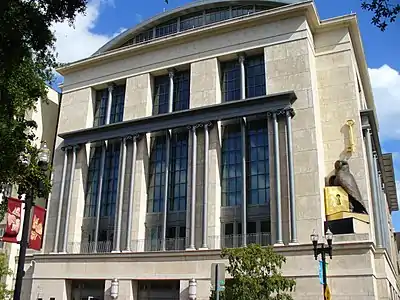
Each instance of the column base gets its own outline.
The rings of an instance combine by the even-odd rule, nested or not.
[[[301,244],[297,241],[293,241],[289,243],[289,246],[295,246]]]
[[[272,246],[276,247],[280,247],[284,246],[283,242],[278,242],[280,243],[276,243]]]
[[[67,254],[67,252],[63,252],[59,251],[61,252],[51,252],[48,254],[52,255],[63,254]]]
[[[197,250],[205,251],[203,250],[209,250],[209,248],[207,247],[201,247]]]
[[[194,246],[193,248],[191,247],[187,248],[186,247],[185,251],[196,251],[197,250]]]
[[[121,251],[119,250],[112,250],[111,253],[121,253]]]
[[[120,251],[123,253],[130,253],[134,251],[130,250],[125,249],[125,250]]]

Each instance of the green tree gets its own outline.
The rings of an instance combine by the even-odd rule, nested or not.
[[[0,279],[1,279],[12,274],[10,267],[9,269],[7,257],[5,253],[0,253]],[[12,298],[12,291],[7,289],[7,287],[3,280],[0,280],[0,299],[5,300],[13,299]]]
[[[282,266],[286,261],[285,257],[275,252],[272,247],[265,247],[255,244],[251,244],[246,247],[222,250],[221,257],[228,260],[227,272],[231,275],[232,279],[226,281],[225,291],[220,293],[220,300],[291,300],[293,299],[290,293],[294,290],[296,284],[294,280],[289,278],[285,278],[280,271]],[[215,294],[213,293],[210,299],[215,299]]]
[[[78,13],[85,12],[87,0],[33,0],[29,1],[23,0],[0,0],[0,167],[0,184],[24,184],[36,181],[38,177],[38,167],[34,158],[37,149],[32,146],[35,139],[34,131],[36,124],[26,119],[27,111],[35,110],[38,99],[47,100],[47,87],[46,83],[52,80],[56,59],[54,48],[55,37],[50,25],[56,22],[62,22],[68,20],[71,24]],[[18,159],[20,153],[26,151],[33,157],[32,162],[28,169],[23,169]],[[45,186],[49,186],[48,179]]]
[[[361,7],[365,10],[372,12],[373,16],[371,22],[372,24],[376,26],[383,31],[387,28],[388,24],[395,22],[400,12],[400,3],[395,0],[398,3],[394,3],[389,0],[368,0],[362,2]]]

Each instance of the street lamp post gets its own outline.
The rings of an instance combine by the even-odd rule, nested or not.
[[[15,285],[14,289],[13,300],[20,300],[21,293],[22,289],[22,285],[24,274],[24,269],[26,252],[28,245],[28,241],[30,222],[30,218],[31,210],[34,205],[34,194],[33,185],[37,186],[41,183],[37,182],[33,182],[30,191],[27,191],[24,202],[25,202],[25,209],[23,225],[21,239],[19,243],[20,247],[17,270]],[[47,170],[50,159],[50,151],[47,146],[46,142],[42,142],[38,155],[38,164],[42,172],[46,172]],[[26,155],[21,155],[21,162],[24,166],[28,167],[30,164],[30,157]]]
[[[325,234],[325,238],[327,242],[327,248],[324,241],[322,243],[318,244],[319,238],[318,234],[314,230],[312,234],[311,233],[310,238],[313,244],[314,256],[316,261],[318,259],[318,255],[321,255],[322,264],[323,294],[324,299],[326,299],[327,282],[326,261],[326,255],[329,255],[330,259],[332,259],[332,245],[333,235],[329,228]]]

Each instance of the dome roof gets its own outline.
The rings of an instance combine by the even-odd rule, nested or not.
[[[98,55],[103,53],[121,47],[146,42],[150,40],[179,32],[213,24],[237,17],[242,17],[257,12],[299,2],[302,2],[298,0],[241,0],[237,1],[233,0],[197,0],[169,11],[164,12],[144,21],[120,34],[108,42],[92,55]]]

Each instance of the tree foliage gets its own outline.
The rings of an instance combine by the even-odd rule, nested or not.
[[[363,1],[361,5],[362,8],[373,13],[373,15],[371,23],[379,28],[380,30],[385,31],[389,23],[394,23],[396,20],[400,12],[400,3],[393,3],[389,0],[369,0],[367,1]]]
[[[5,253],[0,253],[0,278],[1,279],[7,276],[12,275],[11,269],[10,268],[9,270],[7,257]],[[12,295],[13,295],[12,291],[8,290],[6,285],[4,281],[0,279],[0,295],[0,299],[5,300],[7,300],[12,299]]]
[[[290,293],[294,290],[296,284],[294,280],[289,278],[285,278],[280,271],[283,265],[286,261],[285,257],[275,252],[272,247],[265,247],[255,244],[251,244],[244,248],[222,249],[221,257],[228,260],[227,272],[231,275],[232,279],[226,281],[225,291],[220,294],[220,299],[223,300],[291,300],[293,299]],[[215,293],[210,297],[215,300]]]
[[[0,167],[0,184],[17,184],[30,183],[34,179],[38,179],[37,174],[38,167],[35,160],[37,149],[32,145],[35,140],[34,130],[37,126],[34,122],[27,120],[27,112],[35,109],[39,99],[47,101],[47,89],[46,82],[52,81],[53,69],[56,65],[56,58],[54,50],[55,35],[50,26],[55,22],[61,22],[67,20],[72,23],[77,14],[85,11],[87,0],[33,0],[29,1],[23,0],[0,0]],[[32,162],[28,169],[23,169],[19,161],[19,154],[25,151],[33,157]],[[48,180],[44,185],[48,186]]]

